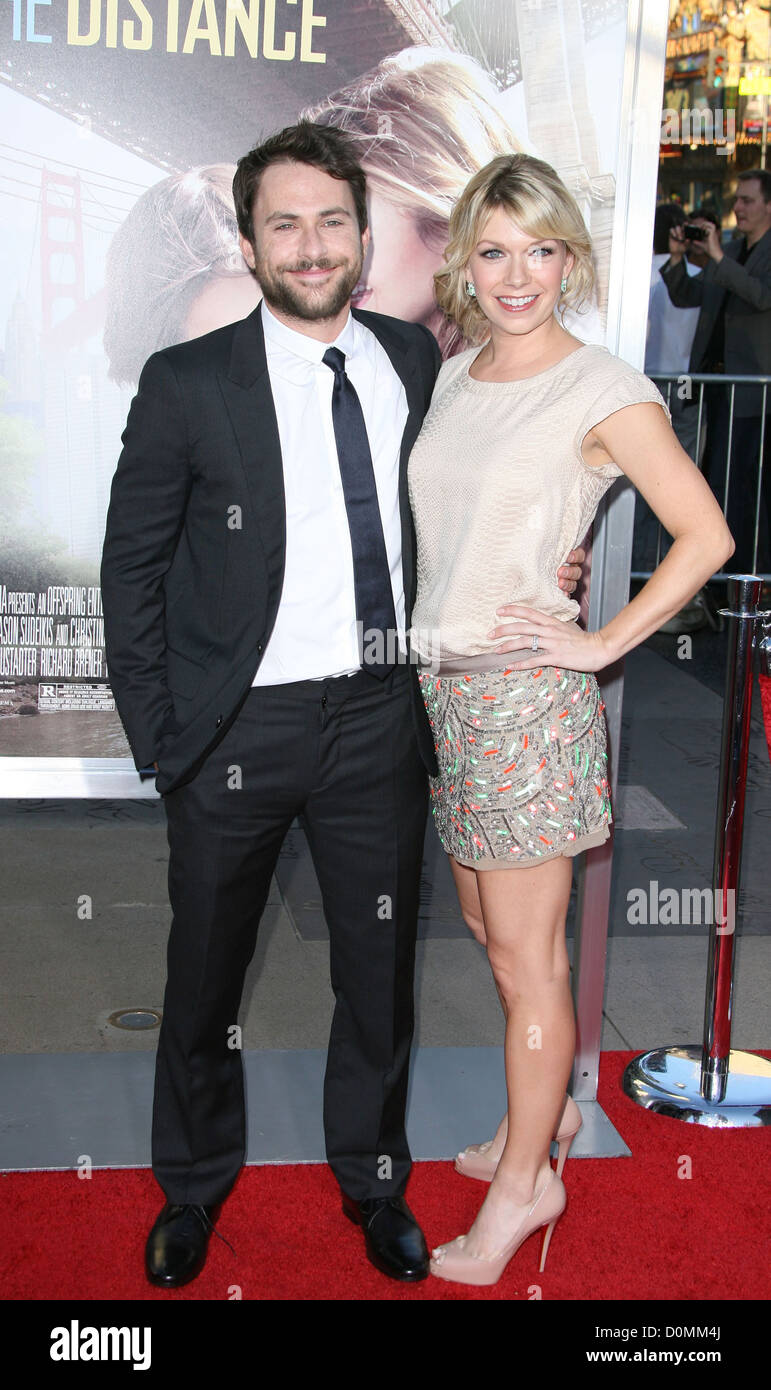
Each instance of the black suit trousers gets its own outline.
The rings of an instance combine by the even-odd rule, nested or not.
[[[153,1121],[153,1170],[169,1201],[212,1205],[226,1197],[244,1160],[246,1134],[242,1060],[235,1033],[244,980],[281,845],[294,817],[301,816],[319,881],[330,938],[331,981],[335,1002],[324,1087],[324,1124],[328,1161],[342,1189],[356,1200],[402,1193],[411,1167],[404,1122],[413,1020],[413,985],[420,874],[427,807],[427,777],[417,746],[410,696],[410,671],[401,665],[383,683],[366,674],[252,689],[231,726],[192,780],[164,795],[170,851],[169,888],[173,917],[168,949],[168,975],[157,1055]]]

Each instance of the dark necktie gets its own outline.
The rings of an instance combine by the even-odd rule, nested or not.
[[[397,652],[396,619],[385,543],[377,496],[374,472],[363,413],[356,391],[345,371],[345,353],[333,347],[326,351],[322,360],[334,373],[332,400],[332,416],[342,484],[351,538],[357,620],[361,625],[364,669],[382,681],[392,670]]]

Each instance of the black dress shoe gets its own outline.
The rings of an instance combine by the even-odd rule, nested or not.
[[[343,1211],[346,1216],[364,1229],[367,1257],[382,1273],[400,1281],[417,1281],[428,1277],[430,1261],[424,1236],[403,1197],[399,1196],[367,1199],[358,1202],[342,1192]]]
[[[166,1201],[147,1239],[145,1254],[146,1273],[150,1283],[164,1287],[179,1287],[192,1281],[200,1272],[205,1262],[209,1240],[219,1207],[196,1205],[176,1205]]]

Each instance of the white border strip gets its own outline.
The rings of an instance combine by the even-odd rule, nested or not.
[[[0,799],[51,798],[111,798],[132,799],[158,798],[153,777],[140,778],[131,759],[108,758],[21,757],[0,757]]]

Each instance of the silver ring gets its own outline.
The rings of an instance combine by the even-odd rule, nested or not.
[[[538,638],[537,634],[533,634],[532,639],[531,648],[533,652],[538,652]]]

